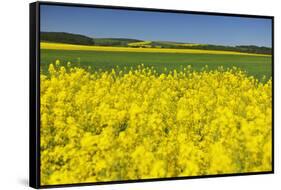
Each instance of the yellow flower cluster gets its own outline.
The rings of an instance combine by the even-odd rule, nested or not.
[[[217,70],[196,72],[187,67],[181,72],[175,70],[170,72],[159,74],[152,68],[148,68],[141,65],[137,68],[125,72],[120,69],[109,71],[90,71],[78,67],[62,66],[58,63],[49,65],[49,73],[41,76],[41,185],[48,185],[90,182],[155,178],[251,172],[258,171],[270,171],[272,159],[271,155],[272,143],[272,80],[262,83],[247,75],[237,68],[229,69],[218,68]]]

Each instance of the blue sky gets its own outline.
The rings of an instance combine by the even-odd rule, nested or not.
[[[225,45],[254,45],[271,47],[271,19],[218,16],[200,15],[188,14],[152,12],[127,10],[105,9],[96,8],[74,7],[46,5],[41,5],[41,31],[66,32],[80,34],[98,38],[102,37],[125,38],[131,38],[145,40],[172,41],[194,43],[214,44]]]

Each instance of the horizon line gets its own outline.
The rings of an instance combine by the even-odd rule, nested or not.
[[[173,42],[185,44],[192,44],[209,45],[222,46],[229,47],[246,46],[250,46],[263,47],[272,49],[272,45],[271,47],[267,46],[262,46],[251,44],[229,45],[218,44],[206,43],[188,42],[179,41],[161,40],[155,40],[141,39],[137,38],[119,37],[95,37],[84,34],[76,33],[61,31],[40,31],[41,34],[41,32],[56,33],[64,33],[76,35],[79,35],[94,39],[128,39],[144,41],[148,41],[163,42]]]

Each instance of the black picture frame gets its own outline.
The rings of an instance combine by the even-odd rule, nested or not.
[[[29,186],[35,188],[50,188],[61,187],[84,186],[92,185],[111,184],[131,183],[138,182],[166,181],[167,180],[178,180],[202,178],[237,176],[265,174],[274,174],[274,17],[272,16],[255,15],[209,12],[178,10],[172,10],[149,8],[130,7],[112,6],[71,3],[47,2],[39,2],[30,3],[29,22],[30,56],[29,92],[29,124],[30,122],[29,131]],[[67,6],[76,7],[101,8],[111,9],[146,11],[170,13],[192,14],[199,15],[205,15],[228,16],[236,17],[257,18],[262,18],[271,19],[272,25],[272,96],[272,170],[263,172],[249,172],[245,173],[223,174],[196,176],[177,177],[152,179],[129,180],[121,181],[102,182],[84,183],[71,184],[51,185],[41,185],[40,182],[40,6],[43,5]]]

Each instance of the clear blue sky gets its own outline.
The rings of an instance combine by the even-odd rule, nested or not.
[[[131,38],[145,40],[174,41],[181,42],[198,43],[228,45],[254,45],[271,47],[271,19],[251,18],[216,16],[172,13],[151,12],[127,10],[102,9],[98,8],[73,7],[46,5],[41,5],[41,31],[66,32],[86,35],[92,37]]]

